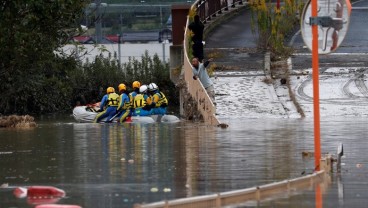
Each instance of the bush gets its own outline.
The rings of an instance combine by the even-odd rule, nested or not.
[[[271,58],[275,60],[275,57],[287,58],[292,54],[293,50],[285,45],[285,38],[287,34],[291,32],[295,26],[299,23],[297,14],[301,14],[301,11],[303,7],[303,1],[297,0],[286,0],[281,8],[276,8],[276,5],[270,1],[264,0],[252,0],[248,2],[250,3],[253,15],[252,16],[252,25],[253,31],[257,30],[258,36],[258,46],[260,49],[265,51],[268,50],[271,52]]]
[[[96,57],[93,63],[80,64],[72,57],[65,57],[63,58],[56,56],[45,62],[36,69],[31,68],[22,72],[18,71],[14,71],[11,75],[6,73],[0,74],[2,80],[3,80],[0,103],[1,107],[0,114],[33,114],[59,112],[63,111],[68,112],[79,102],[82,104],[91,103],[99,101],[105,93],[108,86],[113,86],[117,91],[117,86],[121,83],[126,83],[128,90],[131,90],[131,83],[136,80],[140,81],[143,84],[156,83],[168,98],[171,106],[178,105],[178,92],[174,85],[170,79],[168,64],[163,64],[157,54],[150,58],[147,51],[139,61],[131,57],[129,62],[124,64],[119,68],[117,62],[110,58]]]
[[[170,80],[169,65],[162,62],[156,53],[153,57],[149,56],[147,51],[142,56],[140,61],[134,58],[129,58],[129,62],[123,64],[121,68],[119,68],[117,61],[110,58],[96,57],[93,63],[86,63],[76,70],[72,75],[72,85],[75,86],[74,89],[72,101],[73,101],[72,106],[74,106],[78,100],[82,104],[95,102],[101,100],[107,87],[112,86],[117,90],[117,86],[121,83],[124,83],[127,87],[128,91],[132,90],[131,86],[133,81],[137,80],[144,84],[148,84],[152,82],[156,83],[160,89],[167,97],[171,106],[179,104],[178,97],[178,92],[174,85]]]

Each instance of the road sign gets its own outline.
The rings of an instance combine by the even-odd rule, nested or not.
[[[318,25],[318,50],[319,54],[327,54],[332,52],[336,50],[340,45],[345,37],[347,33],[349,24],[351,7],[349,0],[319,0],[317,3],[318,7],[318,17],[311,17],[311,0],[309,0],[304,8],[301,19],[301,30],[303,39],[308,48],[312,51],[312,25]]]

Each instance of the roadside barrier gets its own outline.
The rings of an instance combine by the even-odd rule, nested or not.
[[[182,199],[178,199],[153,203],[149,204],[139,204],[134,206],[134,208],[193,208],[191,207],[202,208],[215,207],[217,208],[225,206],[241,204],[251,201],[259,201],[277,196],[277,195],[284,194],[291,195],[296,192],[300,191],[304,189],[313,188],[319,184],[328,184],[330,179],[328,174],[323,170],[309,175],[289,180],[286,180],[246,189],[238,190],[203,196],[191,197]]]

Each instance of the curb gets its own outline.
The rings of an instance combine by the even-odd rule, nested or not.
[[[290,57],[287,60],[287,66],[286,81],[287,79],[286,85],[288,89],[288,91],[289,97],[298,113],[301,117],[301,118],[305,118],[305,114],[304,111],[301,106],[297,100],[292,88],[290,81],[290,72],[292,68],[292,61]],[[271,60],[270,52],[266,52],[265,54],[264,65],[264,71],[266,79],[274,80],[271,72]],[[273,83],[273,91],[276,92],[275,86]]]

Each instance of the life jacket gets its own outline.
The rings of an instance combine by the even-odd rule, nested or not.
[[[141,108],[145,106],[146,105],[146,101],[144,95],[142,94],[137,94],[134,99],[133,107],[136,109],[137,108]]]
[[[161,105],[166,104],[166,106],[168,105],[168,101],[164,94],[162,92],[158,92],[154,95],[157,95],[159,98],[158,102],[156,103],[156,107],[160,107]]]
[[[108,95],[107,106],[115,106],[117,107],[119,103],[119,95],[115,93],[111,93]]]
[[[130,93],[129,94],[130,103],[131,107],[134,107],[134,99],[135,97],[138,93],[135,91],[134,91]]]

